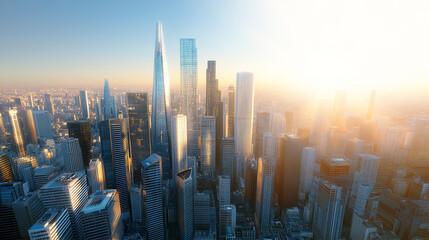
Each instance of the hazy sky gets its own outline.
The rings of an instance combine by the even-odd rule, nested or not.
[[[240,1],[207,1],[203,0],[185,1],[64,1],[60,0],[44,1],[1,0],[0,5],[0,87],[39,87],[58,86],[83,88],[92,87],[102,87],[104,78],[108,78],[112,87],[128,87],[133,86],[150,89],[152,85],[155,25],[157,20],[163,21],[164,34],[169,72],[172,86],[177,87],[180,81],[179,60],[179,38],[184,37],[196,38],[199,58],[199,87],[205,86],[205,72],[207,60],[217,60],[217,74],[222,87],[235,82],[236,71],[254,71],[257,89],[275,89],[280,92],[320,92],[343,88],[353,91],[369,91],[374,88],[379,92],[387,92],[405,96],[427,96],[429,89],[429,1],[394,1],[390,0],[368,1],[341,0],[337,1]]]

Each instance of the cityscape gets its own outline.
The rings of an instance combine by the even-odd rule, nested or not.
[[[261,57],[259,48],[269,51],[276,48],[274,39],[247,50],[237,68],[230,63],[237,59],[225,53],[231,47],[224,44],[208,47],[206,36],[182,34],[174,21],[185,21],[188,9],[180,15],[166,16],[195,4],[203,14],[219,8],[211,3],[182,2],[184,6],[173,4],[162,14],[152,14],[143,21],[151,28],[143,34],[153,45],[142,50],[151,61],[135,67],[145,69],[129,82],[113,73],[115,69],[128,77],[127,69],[98,62],[93,64],[103,77],[93,77],[95,73],[81,68],[92,57],[90,52],[68,68],[78,68],[72,78],[87,74],[88,78],[69,80],[66,72],[61,76],[60,58],[33,62],[14,49],[20,46],[41,59],[47,56],[29,48],[24,42],[36,43],[41,35],[61,35],[60,31],[40,32],[31,40],[12,41],[15,27],[22,28],[33,23],[17,21],[37,4],[36,14],[56,8],[62,13],[70,11],[71,4],[46,1],[3,1],[0,7],[0,35],[7,35],[0,45],[0,91],[0,239],[63,240],[117,239],[130,240],[210,240],[215,239],[236,240],[347,240],[429,240],[429,88],[427,65],[418,70],[411,68],[401,73],[388,59],[381,68],[390,68],[399,78],[392,77],[360,64],[356,71],[374,74],[366,80],[341,79],[348,70],[339,69],[339,74],[323,74],[319,67],[301,75],[297,71],[277,80],[269,78],[267,73],[278,67],[279,76],[288,71],[293,60],[278,58],[277,54],[289,52],[280,48],[272,57],[280,61],[266,70],[261,70],[274,60]],[[284,17],[282,11],[301,11],[302,5],[288,1],[285,5],[273,1],[256,3],[249,1],[249,13],[244,10],[236,15],[250,19],[260,5],[269,5],[273,15]],[[413,36],[413,21],[420,22],[429,5],[416,6],[415,19],[403,22]],[[58,54],[74,51],[85,41],[78,37],[59,46],[65,47]],[[134,18],[136,3],[130,0],[129,13],[111,18]],[[153,5],[162,8],[162,3],[139,3],[145,6],[145,13],[156,12]],[[226,38],[236,45],[238,36],[225,29]],[[392,17],[397,8],[386,7],[380,15]],[[229,16],[238,7],[232,3],[223,14]],[[106,54],[112,53],[114,58],[122,59],[115,50],[105,48]],[[405,50],[400,49],[397,55],[407,61]],[[215,33],[220,30],[212,24],[206,31]],[[409,50],[420,57],[417,46],[410,46]],[[312,84],[309,79],[318,73],[322,76]],[[327,56],[325,65],[347,61],[343,59],[330,62]],[[52,16],[40,14],[38,21],[44,21]],[[309,40],[300,44],[304,48],[312,48]],[[114,37],[120,46],[119,38],[134,38],[126,35]],[[411,79],[395,86],[404,76]],[[61,16],[58,24],[68,25]],[[284,22],[285,30],[294,22]],[[45,73],[48,80],[38,80]],[[429,26],[429,18],[425,18],[425,27]],[[170,54],[178,60],[170,62]],[[49,46],[41,50],[54,51]],[[199,27],[196,23],[185,28]],[[346,5],[352,9],[358,6]]]

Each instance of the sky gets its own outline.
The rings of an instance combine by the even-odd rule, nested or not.
[[[104,0],[82,1],[2,0],[0,4],[0,88],[51,87],[102,88],[104,79],[108,77],[111,87],[118,88],[134,87],[149,91],[152,87],[155,32],[156,21],[162,21],[163,25],[168,68],[172,87],[176,89],[180,86],[179,38],[195,38],[198,50],[199,78],[199,89],[205,87],[205,71],[208,60],[217,60],[217,75],[222,88],[235,83],[236,73],[242,71],[254,72],[256,90],[277,94],[328,94],[337,89],[345,89],[349,92],[361,92],[368,95],[371,89],[390,97],[415,98],[429,100],[429,1],[399,1],[395,0],[361,1],[342,0],[332,1],[303,0],[299,1],[243,0],[229,1],[225,0],[209,1],[188,0],[180,1],[118,1]]]

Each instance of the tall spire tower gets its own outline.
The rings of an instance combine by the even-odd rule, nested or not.
[[[158,21],[156,31],[155,49],[154,64],[154,74],[152,108],[151,125],[152,148],[153,152],[161,156],[162,158],[162,174],[164,180],[171,178],[171,151],[169,127],[170,127],[170,107],[171,107],[169,79],[168,75],[162,28],[162,23]]]
[[[110,98],[111,100],[110,93],[108,79],[105,79],[104,88],[104,120],[108,120],[110,119],[112,114],[111,109],[111,107]]]

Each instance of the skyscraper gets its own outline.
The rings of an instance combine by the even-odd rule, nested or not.
[[[64,165],[66,171],[73,172],[84,170],[84,166],[82,156],[81,150],[79,144],[79,140],[75,138],[63,138],[61,144],[61,149],[63,157]]]
[[[50,116],[54,116],[55,112],[54,106],[52,101],[51,96],[50,94],[45,94],[44,110],[49,112],[52,115]]]
[[[29,94],[28,97],[28,106],[31,110],[34,106],[33,98],[31,94]]]
[[[337,90],[335,93],[334,104],[331,117],[331,125],[334,126],[338,127],[339,130],[344,130],[344,123],[345,125],[344,119],[346,100],[346,91],[344,90]]]
[[[69,216],[73,232],[73,239],[82,239],[82,232],[81,211],[88,199],[88,186],[86,180],[86,176],[84,171],[80,171],[73,173],[64,173],[44,185],[39,191],[41,200],[46,208],[66,208]]]
[[[414,123],[414,132],[410,151],[408,159],[408,166],[413,168],[416,170],[420,169],[424,171],[429,165],[429,149],[427,145],[429,141],[429,119],[417,118]]]
[[[91,125],[90,121],[74,121],[72,122],[68,122],[67,125],[69,136],[69,137],[76,138],[79,140],[79,145],[81,150],[84,167],[87,168],[92,157],[91,149],[92,147],[91,129]]]
[[[186,38],[182,38],[180,41],[180,58],[181,80],[181,113],[187,116],[188,134],[188,154],[192,156],[197,156],[198,150],[198,129],[197,106],[197,94],[198,72],[197,50],[196,46],[195,39]]]
[[[100,133],[102,152],[102,157],[105,169],[106,181],[106,188],[114,188],[118,190],[119,194],[121,209],[122,213],[130,213],[130,207],[129,192],[132,182],[132,166],[129,145],[128,138],[127,119],[112,119],[108,120],[105,120],[100,123]]]
[[[122,239],[123,233],[123,229],[119,199],[119,195],[117,190],[104,190],[93,193],[81,211],[82,217],[83,234],[85,239]]]
[[[231,179],[229,176],[225,175],[222,175],[217,177],[217,196],[219,204],[219,206],[231,204],[230,198],[231,192],[230,187],[231,189]]]
[[[296,205],[298,201],[298,197],[300,178],[301,160],[302,154],[303,142],[301,138],[294,136],[290,135],[282,138],[281,140],[280,157],[277,164],[276,169],[277,169],[275,178],[275,192],[277,193],[280,207],[287,208]]]
[[[162,27],[162,23],[158,21],[156,31],[154,67],[153,92],[151,123],[152,152],[161,156],[163,161],[162,166],[162,170],[163,180],[170,179],[172,175],[171,170],[171,155],[170,134],[169,130],[171,117],[170,112],[171,105],[170,94],[170,86],[168,74]]]
[[[61,208],[53,208],[47,210],[43,215],[28,231],[31,240],[55,239],[57,240],[61,239],[62,240],[72,240],[74,235],[73,235],[71,222],[67,209]]]
[[[264,232],[268,228],[271,226],[271,206],[273,190],[274,176],[275,172],[274,167],[275,167],[273,161],[270,159],[259,158],[258,163],[257,185],[256,188],[255,221],[258,231]]]
[[[162,165],[162,161],[160,155],[152,154],[151,156],[141,162],[142,176],[142,180],[143,190],[145,194],[144,197],[144,209],[145,223],[146,231],[148,239],[154,239],[164,240],[165,233],[164,224],[163,202],[162,191],[162,186],[161,182],[162,178],[161,173]]]
[[[245,197],[251,208],[255,208],[256,192],[258,169],[257,170],[258,164],[259,163],[252,158],[249,158],[247,162],[246,163],[245,185]]]
[[[187,116],[180,114],[172,117],[171,122],[171,135],[172,157],[172,170],[175,177],[179,172],[180,172],[186,169],[187,161],[187,121]]]
[[[151,145],[149,116],[148,97],[148,93],[127,93],[127,103],[129,123],[130,137],[132,156],[133,169],[134,181],[136,183],[141,182],[141,169],[140,163],[145,159],[150,156],[151,152]]]
[[[374,108],[376,93],[376,92],[377,91],[373,90],[372,89],[370,99],[367,112],[366,116],[366,120],[372,120]]]
[[[11,110],[9,111],[11,126],[12,124],[13,144],[16,154],[22,156],[26,154],[23,133],[22,128],[19,122],[17,111],[18,110]]]
[[[108,120],[112,117],[111,104],[110,90],[109,87],[108,79],[105,79],[104,88],[104,109],[103,113],[104,117],[104,120]]]
[[[1,182],[0,185],[0,234],[1,238],[6,239],[20,239],[20,233],[18,225],[13,210],[12,203],[19,198],[22,194],[22,186],[20,182]]]
[[[35,124],[33,118],[32,110],[30,109],[26,109],[28,110],[21,110],[19,114],[22,120],[21,123],[23,123],[22,125],[23,133],[25,137],[25,142],[28,144],[38,144],[36,131]]]
[[[230,85],[228,88],[228,113],[227,111],[228,116],[228,120],[227,127],[228,125],[227,133],[227,137],[230,138],[234,138],[235,117],[235,89],[233,85]]]
[[[236,226],[236,209],[235,205],[229,204],[227,205],[223,205],[219,207],[219,231],[220,239],[228,239],[226,237],[228,230],[226,229],[230,228],[234,230]]]
[[[11,182],[14,180],[13,171],[12,167],[10,162],[9,155],[6,151],[0,151],[0,181],[3,182]]]
[[[20,232],[21,238],[28,238],[28,230],[44,213],[46,211],[38,195],[38,192],[30,192],[25,196],[21,197],[12,203],[12,206],[18,227]]]
[[[271,131],[270,122],[271,118],[271,114],[267,112],[258,112],[256,116],[256,124],[255,143],[254,152],[256,158],[261,157],[266,157],[262,155],[263,145],[263,135],[266,133]]]
[[[116,98],[113,94],[112,96],[111,94],[110,99],[111,97],[110,101],[111,107],[110,105],[111,109],[111,118],[117,118],[117,111],[116,102]]]
[[[90,114],[89,113],[88,99],[87,95],[87,91],[86,90],[78,92],[80,93],[80,103],[82,116],[84,120],[90,119],[89,118]]]
[[[204,174],[213,176],[215,171],[216,145],[216,138],[215,140],[216,132],[216,117],[212,116],[202,116],[200,119],[200,125],[201,147],[201,169]]]
[[[6,132],[5,130],[3,118],[1,112],[0,114],[0,143],[5,142],[6,140]]]
[[[33,111],[33,117],[36,129],[36,133],[38,138],[52,139],[53,138],[53,134],[51,121],[50,119],[49,112],[45,111]]]
[[[193,239],[194,217],[194,213],[193,208],[194,210],[193,196],[194,192],[193,187],[192,169],[188,169],[182,171],[177,174],[175,179],[176,183],[177,195],[177,209],[178,219],[180,234],[180,238],[184,240],[189,240]]]
[[[233,179],[234,175],[235,152],[235,142],[233,138],[224,138],[222,139],[221,152],[221,156],[222,162],[221,166],[222,170],[222,175],[226,175],[230,176],[230,179]]]
[[[216,61],[212,60],[211,60],[207,62],[206,77],[206,116],[216,116],[217,109],[218,105],[218,102],[220,102],[220,92],[218,89],[218,81],[216,78]]]
[[[131,210],[131,214],[133,223],[140,223],[144,222],[143,209],[143,192],[142,185],[140,184],[135,184],[131,187],[130,192]]]
[[[235,132],[234,136],[236,141],[236,151],[244,160],[250,155],[251,151],[252,136],[253,124],[253,113],[254,99],[253,78],[253,74],[248,72],[241,72],[237,74],[236,89],[236,102],[235,125]]]
[[[316,157],[316,151],[314,148],[308,147],[304,147],[302,153],[301,161],[300,178],[300,192],[305,194],[306,196],[310,193],[313,180],[313,174],[315,165]]]

